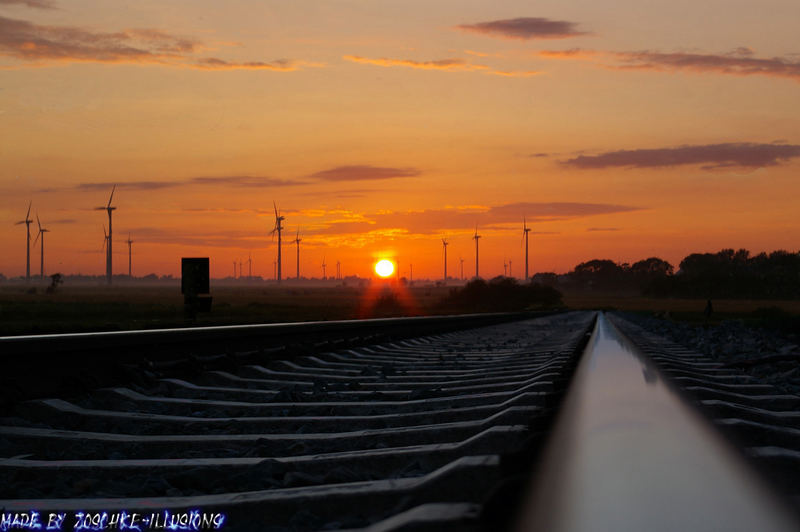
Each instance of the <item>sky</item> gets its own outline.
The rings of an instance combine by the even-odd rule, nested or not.
[[[399,261],[401,275],[435,279],[443,275],[443,238],[448,239],[448,274],[474,276],[476,227],[479,235],[481,276],[524,273],[523,218],[530,228],[530,272],[566,272],[580,262],[600,257],[626,263],[656,255],[677,265],[688,253],[743,247],[755,252],[798,248],[800,180],[800,44],[797,39],[800,4],[795,0],[620,0],[464,1],[368,0],[284,1],[140,0],[120,3],[95,0],[0,0],[0,272],[9,277],[24,274],[26,232],[22,221],[31,201],[32,240],[37,236],[37,214],[45,233],[45,272],[104,274],[104,207],[115,184],[113,229],[114,273],[127,273],[127,239],[132,239],[134,275],[179,273],[181,256],[209,256],[214,278],[233,274],[233,262],[252,258],[253,274],[271,278],[277,250],[273,202],[285,218],[283,272],[295,275],[295,238],[299,230],[301,276],[321,277],[323,260],[330,276],[339,260],[344,274],[367,276],[379,257]],[[39,273],[39,242],[31,249],[33,273]]]

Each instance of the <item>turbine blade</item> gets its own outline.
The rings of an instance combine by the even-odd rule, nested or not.
[[[39,217],[37,212],[36,218],[37,224],[41,233],[42,229]]]
[[[29,217],[32,205],[32,199],[29,203],[29,205],[26,216],[26,221]]]
[[[41,230],[38,232],[33,244],[35,245],[39,238],[42,232]]]
[[[278,218],[278,212],[276,204],[274,200],[273,199],[273,204],[275,213],[276,221]],[[277,225],[277,222],[276,223]]]
[[[116,185],[113,185],[112,190],[108,203],[108,207],[111,207],[111,205],[115,189]]]

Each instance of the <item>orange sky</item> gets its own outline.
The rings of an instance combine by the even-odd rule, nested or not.
[[[127,235],[134,241],[134,274],[178,274],[180,256],[210,256],[213,276],[231,275],[234,261],[254,257],[254,274],[272,277],[276,245],[271,239],[273,200],[286,217],[287,241],[301,228],[301,275],[321,276],[323,257],[331,274],[338,259],[345,274],[369,275],[373,260],[386,255],[398,259],[403,276],[413,262],[415,278],[442,276],[442,236],[450,240],[448,273],[457,274],[462,257],[467,277],[474,274],[474,230],[479,226],[482,277],[502,274],[505,259],[516,276],[523,275],[522,218],[531,222],[531,271],[567,271],[578,262],[598,257],[629,262],[655,255],[677,264],[689,252],[745,247],[753,251],[799,248],[800,144],[800,54],[795,33],[800,7],[796,0],[673,2],[603,1],[482,2],[428,1],[224,2],[207,0],[141,1],[120,5],[96,0],[0,0],[0,273],[13,277],[25,273],[25,228],[13,224],[23,219],[29,200],[46,228],[46,272],[104,274],[102,206],[115,183],[114,272],[127,273]],[[284,273],[295,274],[295,246],[284,248]],[[33,272],[39,273],[39,244],[32,251]]]

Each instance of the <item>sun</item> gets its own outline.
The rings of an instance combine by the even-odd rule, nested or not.
[[[383,278],[391,276],[394,271],[394,266],[392,262],[386,259],[384,259],[377,262],[374,268],[377,275]]]

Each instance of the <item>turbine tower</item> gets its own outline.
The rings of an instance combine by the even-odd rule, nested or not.
[[[34,221],[29,217],[31,209],[32,202],[33,201],[29,202],[29,207],[25,219],[16,223],[15,225],[26,224],[27,235],[26,246],[26,282],[30,282],[30,243],[31,245],[30,236],[30,224]]]
[[[337,280],[341,280],[342,279],[341,272],[341,265],[340,261],[337,260],[336,265],[336,278]]]
[[[34,246],[36,242],[41,236],[41,245],[40,243],[41,251],[40,274],[40,278],[44,280],[44,233],[51,232],[47,229],[42,227],[37,213],[37,218],[38,232],[37,236],[34,242]]]
[[[296,238],[291,242],[296,243],[296,257],[297,261],[296,268],[296,279],[299,280],[300,278],[300,243],[302,239],[299,236],[299,226],[297,229]]]
[[[479,276],[479,240],[481,237],[477,232],[477,224],[473,238],[475,241],[476,252],[475,257],[475,277],[478,278]]]
[[[323,260],[321,265],[323,270],[323,280],[325,280],[327,279],[326,274],[326,266],[325,256],[323,256]]]
[[[248,279],[252,279],[252,258],[250,252],[248,255],[248,262],[247,260],[248,266]]]
[[[128,244],[129,256],[129,270],[128,274],[129,278],[132,278],[132,244],[133,242],[130,237],[130,232],[128,238],[129,239],[125,242]]]
[[[110,286],[112,282],[112,211],[117,208],[111,206],[115,189],[115,185],[114,184],[107,206],[103,207],[96,207],[95,210],[103,210],[107,211],[109,224],[108,226],[107,243],[106,251],[107,255],[106,266],[106,272],[107,282]]]
[[[532,230],[527,227],[525,218],[523,218],[523,236],[525,243],[525,280],[527,281],[529,277],[529,273],[528,246],[528,233]]]
[[[108,261],[108,257],[107,250],[108,246],[109,236],[106,230],[105,224],[103,225],[104,235],[104,239],[103,244],[101,248],[101,251],[105,251],[106,253],[106,262]]]
[[[461,257],[459,257],[460,265],[460,277],[463,282],[464,278],[464,273],[463,269],[464,263],[464,259]]]
[[[446,283],[447,279],[447,247],[450,243],[444,238],[442,238],[443,249],[444,255],[444,280]]]
[[[277,232],[278,238],[277,269],[276,279],[279,283],[282,277],[282,273],[281,269],[282,267],[281,244],[281,232],[284,228],[281,223],[285,220],[285,217],[281,216],[274,201],[273,202],[275,217],[275,225],[271,233],[273,237]]]

